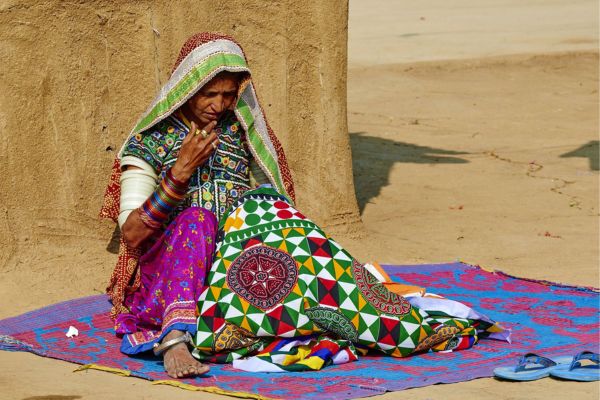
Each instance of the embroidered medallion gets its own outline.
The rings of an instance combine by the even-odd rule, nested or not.
[[[435,332],[421,341],[415,349],[415,352],[425,351],[436,345],[452,338],[461,331],[455,327],[444,326],[440,326]],[[458,343],[456,340],[454,344],[455,348]],[[451,345],[450,341],[448,344]]]
[[[356,329],[347,318],[339,311],[325,307],[314,307],[305,310],[307,316],[320,328],[326,331],[331,332],[346,340],[354,341],[358,341],[358,333]]]
[[[296,283],[298,274],[296,263],[290,255],[282,251],[266,246],[255,246],[244,251],[231,265],[227,272],[227,281],[229,288],[253,305],[263,310],[271,308],[289,294]]]
[[[359,263],[355,260],[353,260],[352,268],[354,277],[357,285],[360,291],[367,301],[377,309],[382,312],[394,315],[401,316],[408,314],[411,309],[410,303],[403,297],[390,291]]]
[[[253,345],[260,340],[249,332],[242,328],[226,322],[222,329],[215,333],[215,339],[213,345],[213,352],[217,353],[228,350],[235,350]]]

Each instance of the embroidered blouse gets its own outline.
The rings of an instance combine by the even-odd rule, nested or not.
[[[203,166],[199,167],[190,178],[187,196],[184,201],[170,216],[170,221],[182,210],[191,206],[200,206],[213,212],[219,220],[225,213],[228,208],[242,193],[255,185],[250,176],[250,163],[252,157],[245,140],[245,136],[238,120],[233,112],[228,112],[219,121],[215,129],[219,142],[217,148]],[[129,140],[123,153],[123,157],[132,156],[142,159],[153,167],[158,176],[158,180],[162,179],[170,167],[174,165],[185,137],[190,129],[184,118],[178,116],[174,113],[151,128],[134,136]],[[257,164],[252,170],[258,175],[256,180],[263,184],[266,178]]]

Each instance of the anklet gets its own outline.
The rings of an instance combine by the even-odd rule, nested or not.
[[[153,349],[154,355],[158,356],[170,348],[180,343],[192,343],[192,338],[189,332],[186,331],[183,335],[167,341],[160,344],[158,342],[154,344]]]

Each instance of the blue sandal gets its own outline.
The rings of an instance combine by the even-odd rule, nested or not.
[[[533,353],[528,353],[521,357],[518,363],[515,367],[497,367],[493,372],[496,377],[508,380],[519,381],[530,381],[539,379],[550,376],[551,371],[560,366],[564,366],[567,367],[572,361],[574,357],[560,357],[553,359],[540,356]]]
[[[589,351],[583,351],[574,357],[570,365],[560,365],[553,369],[550,373],[551,376],[563,379],[577,381],[596,381],[600,380],[599,354]],[[583,365],[580,362],[584,360],[589,360],[593,364]]]

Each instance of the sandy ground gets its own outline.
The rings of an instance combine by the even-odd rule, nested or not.
[[[593,1],[489,1],[484,4],[471,1],[428,1],[406,4],[392,0],[361,2],[353,0],[350,8],[348,111],[357,195],[363,219],[359,237],[337,237],[358,259],[394,263],[446,262],[458,259],[526,277],[599,287],[598,220],[598,4]],[[168,398],[173,399],[216,398],[220,396],[195,393],[95,371],[73,373],[74,365],[21,353],[0,352],[2,398],[68,400],[73,399]],[[3,274],[0,288],[4,297],[16,300],[0,304],[0,319],[68,298],[100,292],[114,256],[106,250],[106,238],[57,249],[40,246],[38,258],[29,261],[28,273],[17,264]],[[561,382],[548,379],[530,383],[506,383],[487,378],[469,382],[388,393],[380,398],[409,399],[462,399],[474,396],[503,398],[598,398],[600,384]],[[89,281],[89,275],[98,276],[97,284],[80,284],[54,288],[40,273],[48,263],[68,263],[69,256],[78,252],[87,247],[94,262],[70,273],[71,282]],[[31,296],[21,296],[24,281]]]

